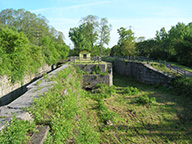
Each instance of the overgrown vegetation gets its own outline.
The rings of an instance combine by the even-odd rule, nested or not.
[[[148,95],[144,95],[142,96],[141,96],[136,99],[136,103],[144,105],[151,105],[152,103],[156,102],[156,101],[155,97],[148,98],[150,97]]]
[[[169,74],[169,75],[174,77],[180,75],[175,72],[176,71],[171,70],[164,65],[165,64],[160,64],[156,62],[150,62],[149,64],[156,69],[168,74]]]
[[[158,85],[152,86],[143,84],[131,78],[123,77],[118,75],[114,75],[114,86],[109,87],[104,84],[98,84],[93,91],[87,91],[83,90],[80,82],[83,73],[78,69],[70,68],[58,73],[57,77],[51,80],[56,80],[57,84],[47,93],[42,97],[35,100],[35,104],[28,110],[32,112],[35,119],[36,124],[40,125],[50,125],[50,131],[45,143],[191,143],[192,141],[191,137],[192,127],[191,100],[190,93],[184,93],[188,91],[179,92],[176,87],[167,87]],[[185,86],[189,86],[187,82]]]
[[[84,92],[81,88],[80,81],[82,76],[75,72],[74,68],[70,68],[58,73],[56,80],[57,84],[44,96],[39,99],[35,100],[35,104],[30,110],[34,116],[35,120],[37,124],[49,124],[51,127],[51,131],[47,139],[46,143],[71,143],[69,142],[89,143],[93,142],[96,143],[99,141],[98,137],[98,133],[91,127],[87,121],[87,117],[85,117],[82,109],[83,101],[81,104],[80,95]]]
[[[192,94],[192,78],[188,77],[186,78],[179,76],[177,77],[173,79],[172,78],[171,85],[178,94],[184,96],[182,95],[187,96],[191,98]]]
[[[29,121],[25,121],[19,120],[15,117],[17,116],[13,116],[13,118],[10,125],[2,131],[0,133],[0,143],[3,144],[16,144],[27,143],[28,140],[29,142],[30,137],[30,133],[31,135],[34,131],[35,133],[35,123],[30,123]]]
[[[7,9],[0,12],[0,75],[6,75],[10,78],[13,83],[17,81],[22,81],[25,74],[37,73],[39,67],[41,67],[45,64],[51,65],[57,63],[61,59],[65,58],[68,54],[70,48],[64,43],[63,38],[64,37],[62,33],[57,31],[53,28],[49,26],[47,21],[45,17],[31,13],[22,9],[16,10],[11,9]]]
[[[180,63],[178,64],[184,65],[190,67],[192,66],[192,58],[191,60],[192,54],[192,49],[191,45],[192,41],[191,42],[192,36],[192,23],[190,23],[186,25],[183,23],[178,22],[175,26],[172,26],[170,30],[167,32],[164,27],[160,29],[161,30],[156,32],[156,36],[154,39],[144,40],[141,41],[136,44],[137,49],[140,53],[140,55],[152,58],[158,60],[158,59],[170,61]]]

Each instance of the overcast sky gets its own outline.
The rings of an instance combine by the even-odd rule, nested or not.
[[[155,37],[156,30],[159,30],[163,27],[165,27],[167,31],[172,27],[170,26],[175,26],[178,22],[182,22],[186,24],[192,21],[192,0],[0,0],[0,11],[9,8],[18,9],[22,8],[37,14],[41,14],[46,17],[49,21],[49,25],[55,27],[58,31],[62,31],[65,36],[65,40],[66,44],[72,43],[68,37],[69,29],[75,27],[79,26],[79,21],[84,17],[88,15],[95,15],[101,18],[107,18],[109,22],[112,26],[111,37],[110,43],[108,47],[112,47],[113,45],[117,44],[118,39],[118,35],[117,30],[121,27],[129,28],[130,26],[134,32],[136,37],[145,36],[147,39]]]

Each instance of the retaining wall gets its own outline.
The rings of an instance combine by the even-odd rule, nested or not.
[[[14,113],[19,119],[32,121],[33,119],[31,115],[22,108],[27,108],[31,106],[34,98],[37,98],[44,95],[53,85],[56,81],[50,81],[49,79],[54,76],[56,76],[57,72],[62,70],[68,67],[69,65],[66,64],[51,72],[46,76],[48,78],[43,78],[43,77],[35,81],[26,87],[27,91],[27,92],[22,95],[18,98],[7,105],[3,106],[0,107],[0,131],[5,127],[5,123],[9,122],[12,118],[13,114]],[[41,81],[40,85],[36,83],[39,81]]]
[[[22,82],[18,82],[14,84],[12,84],[10,79],[6,76],[0,76],[0,106],[7,104],[15,99],[22,94],[27,91],[27,88],[26,88],[29,83],[34,80],[41,76],[45,73],[50,72],[53,68],[53,67],[46,64],[46,65],[42,66],[44,67],[39,68],[38,73],[35,74],[25,75],[24,80]]]
[[[132,62],[118,61],[114,61],[114,69],[113,67],[115,73],[125,76],[134,77],[134,78],[143,83],[150,84],[164,84],[168,82],[171,78],[166,74],[152,67],[147,64],[136,62]]]

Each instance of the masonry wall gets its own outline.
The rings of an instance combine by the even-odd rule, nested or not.
[[[28,90],[18,98],[6,105],[2,106],[0,106],[0,132],[4,127],[5,129],[5,124],[11,120],[13,116],[13,112],[15,114],[18,119],[27,120],[31,121],[34,118],[27,112],[26,112],[24,108],[28,108],[31,106],[32,106],[34,98],[39,98],[39,97],[44,95],[56,82],[57,81],[51,81],[50,78],[56,76],[56,75],[58,72],[63,70],[69,66],[68,64],[65,64],[55,70],[51,72],[45,77],[44,78],[42,77],[32,83],[28,84],[26,89]],[[42,83],[37,84],[39,80]]]
[[[137,62],[131,62],[119,61],[115,61],[114,64],[114,72],[116,72],[118,74],[125,76],[133,77],[139,81],[148,84],[163,84],[167,83],[170,79],[172,77],[170,77],[166,74],[158,70],[157,70],[150,66],[149,65]]]
[[[109,86],[113,85],[113,79],[112,68],[112,64],[110,63],[107,63],[103,64],[79,64],[75,66],[77,66],[82,70],[87,73],[91,73],[89,74],[84,74],[83,78],[83,82],[84,88],[91,88],[95,86],[97,85],[95,84],[103,83],[107,84]],[[96,66],[101,68],[101,72],[106,74],[90,74],[94,72]],[[105,73],[106,72],[108,73]]]
[[[24,78],[23,82],[19,82],[14,84],[12,84],[10,79],[6,76],[0,76],[0,106],[3,105],[4,105],[10,102],[15,99],[22,94],[27,91],[27,90],[26,86],[32,81],[37,78],[43,75],[43,74],[48,72],[52,70],[52,67],[48,65],[44,65],[43,67],[39,68],[38,73],[36,74],[26,75]]]

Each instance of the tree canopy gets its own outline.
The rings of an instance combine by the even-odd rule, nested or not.
[[[132,56],[136,54],[135,44],[135,40],[134,33],[131,29],[131,28],[127,30],[126,28],[122,27],[117,30],[117,31],[119,34],[119,40],[116,46],[112,47],[111,51],[111,55],[126,56]]]
[[[18,81],[22,80],[25,74],[30,73],[36,73],[41,66],[46,63],[50,65],[54,64],[58,62],[58,60],[62,59],[68,56],[69,48],[64,42],[64,37],[63,33],[56,30],[52,27],[48,25],[48,20],[43,16],[34,14],[30,12],[23,9],[14,10],[12,9],[8,9],[0,11],[0,75],[7,75],[11,78],[12,82]]]
[[[137,49],[140,53],[140,55],[145,56],[152,57],[150,58],[165,60],[177,62],[183,65],[185,65],[191,67],[192,65],[192,23],[190,23],[186,25],[183,23],[177,23],[176,26],[172,26],[170,30],[167,33],[164,27],[160,29],[161,30],[156,32],[156,37],[153,39],[142,41],[137,43],[136,45]]]

